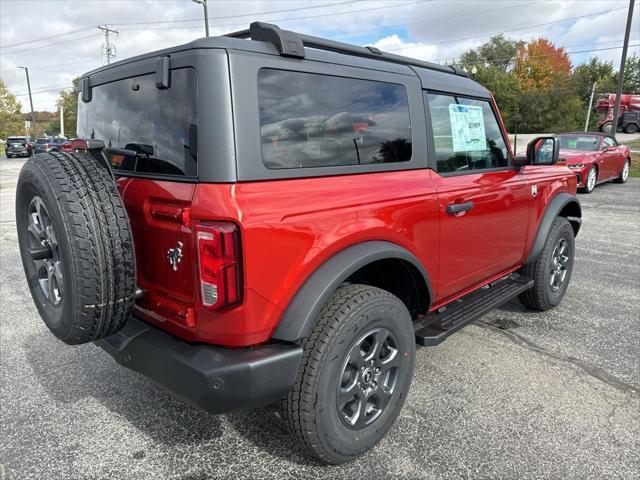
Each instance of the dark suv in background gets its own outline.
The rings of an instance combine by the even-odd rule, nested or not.
[[[5,148],[5,154],[8,158],[17,157],[21,157],[25,156],[28,157],[33,154],[33,144],[29,136],[11,136],[6,139]]]
[[[47,152],[58,151],[62,149],[62,145],[66,142],[66,139],[49,137],[42,138],[37,138],[35,145],[35,153],[43,153]]]

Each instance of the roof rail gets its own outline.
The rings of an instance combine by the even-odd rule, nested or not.
[[[280,29],[277,25],[261,22],[252,22],[249,29],[228,34],[224,36],[236,38],[247,38],[252,40],[268,42],[275,46],[281,55],[298,58],[305,58],[304,46],[307,47],[354,56],[425,68],[463,76],[467,76],[465,72],[453,66],[447,66],[384,52],[373,46],[361,47],[313,36],[306,35]]]

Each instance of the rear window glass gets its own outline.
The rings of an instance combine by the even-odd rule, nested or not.
[[[411,157],[411,133],[407,92],[404,86],[397,84],[298,72],[262,69],[258,76],[262,155],[265,166],[271,169],[283,169],[384,163],[409,161]]]
[[[49,140],[44,138],[39,138],[41,139],[37,139],[36,142],[38,144],[45,144],[49,142]]]
[[[92,99],[89,103],[79,102],[78,134],[81,138],[102,140],[107,147],[114,147],[127,150],[130,154],[111,154],[111,162],[116,173],[128,173],[195,176],[197,172],[196,142],[197,134],[197,81],[195,69],[190,68],[171,70],[171,87],[167,89],[157,89],[155,73],[118,81],[92,88]]]
[[[8,137],[6,141],[8,143],[25,143],[26,141],[27,140],[23,137]]]

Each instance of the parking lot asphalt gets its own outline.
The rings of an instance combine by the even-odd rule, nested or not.
[[[290,478],[303,479],[336,478],[515,479],[542,478],[565,479],[640,478],[640,257],[640,180],[633,178],[626,185],[604,184],[589,195],[580,195],[584,224],[577,240],[577,261],[567,296],[558,308],[544,313],[527,311],[517,301],[491,313],[437,347],[418,349],[413,385],[402,414],[387,437],[363,458],[342,466],[322,466],[305,457],[280,426],[277,410],[272,407],[214,417],[187,405],[150,383],[147,379],[116,364],[106,353],[91,344],[71,348],[54,338],[41,321],[29,295],[19,258],[14,217],[15,183],[23,161],[0,159],[0,479],[129,479]]]

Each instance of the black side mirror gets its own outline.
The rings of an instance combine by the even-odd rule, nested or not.
[[[559,157],[560,143],[558,138],[551,136],[534,138],[527,146],[527,164],[532,165],[549,165],[554,164],[558,161]]]

